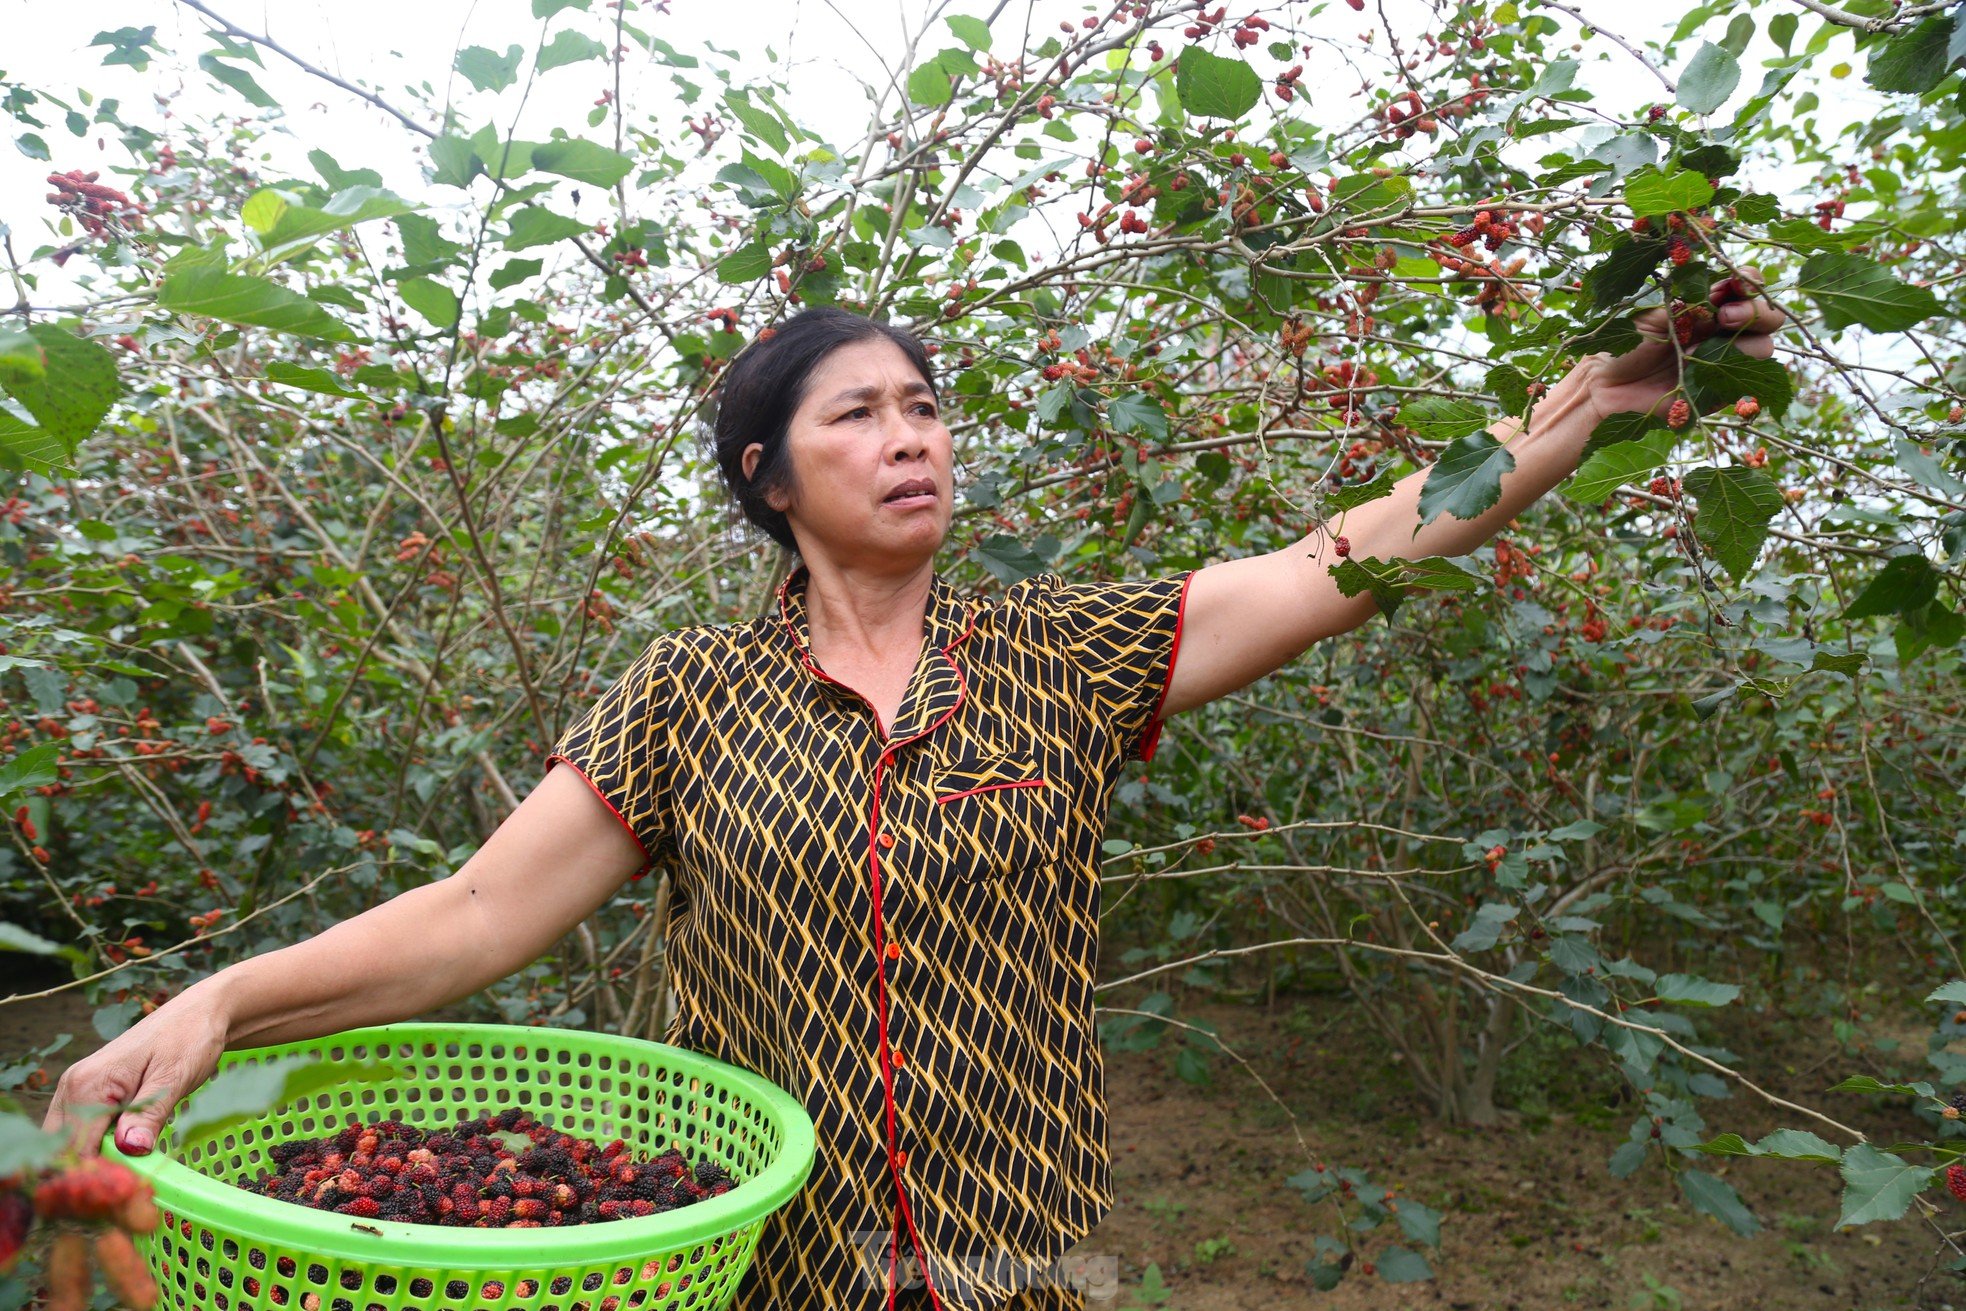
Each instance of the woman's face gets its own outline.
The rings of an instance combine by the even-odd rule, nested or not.
[[[822,561],[841,568],[892,572],[913,569],[934,556],[946,536],[953,513],[952,440],[932,391],[904,353],[890,341],[876,338],[839,347],[826,356],[808,377],[804,398],[788,425],[786,454],[791,468],[790,490],[770,494],[769,503],[786,514],[807,563]],[[751,477],[763,450],[755,442],[744,450],[743,469]]]

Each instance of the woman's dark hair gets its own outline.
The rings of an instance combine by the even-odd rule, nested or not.
[[[727,491],[743,517],[790,551],[797,548],[788,518],[768,504],[767,493],[793,490],[791,465],[785,448],[789,422],[806,396],[810,377],[826,356],[839,347],[862,341],[884,338],[900,348],[934,392],[937,386],[925,347],[910,332],[840,308],[822,307],[805,310],[766,333],[736,357],[723,376],[717,398],[713,429],[714,452]],[[754,441],[764,446],[754,475],[747,480],[742,469],[742,452]]]

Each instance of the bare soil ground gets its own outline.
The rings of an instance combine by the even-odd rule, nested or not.
[[[1107,1055],[1117,1207],[1073,1255],[1119,1260],[1119,1296],[1092,1301],[1093,1311],[1258,1311],[1280,1306],[1530,1311],[1564,1307],[1700,1311],[1943,1309],[1966,1304],[1961,1286],[1944,1272],[1939,1228],[1921,1218],[1834,1232],[1841,1182],[1832,1166],[1710,1157],[1703,1167],[1731,1182],[1765,1226],[1748,1240],[1689,1208],[1655,1158],[1631,1180],[1613,1180],[1605,1166],[1634,1113],[1628,1105],[1611,1107],[1618,1080],[1554,1046],[1544,1064],[1517,1071],[1509,1090],[1529,1109],[1498,1130],[1450,1129],[1433,1122],[1401,1070],[1341,996],[1281,998],[1274,1007],[1183,1003],[1181,1019],[1206,1020],[1274,1088],[1298,1119],[1298,1128],[1240,1066],[1218,1057],[1213,1086],[1195,1087],[1172,1073],[1169,1049]],[[1400,1286],[1354,1274],[1333,1293],[1315,1292],[1305,1274],[1317,1233],[1337,1235],[1340,1219],[1329,1202],[1313,1207],[1283,1181],[1309,1165],[1296,1131],[1327,1164],[1355,1166],[1444,1214],[1442,1249],[1425,1251],[1436,1278]],[[1897,1051],[1851,1052],[1759,1032],[1752,1014],[1709,1019],[1713,1041],[1750,1052],[1769,1092],[1825,1110],[1881,1143],[1924,1136],[1907,1111],[1873,1099],[1822,1092],[1849,1072],[1918,1074],[1922,1035],[1907,1026]],[[0,1007],[0,1057],[18,1057],[66,1031],[74,1040],[46,1064],[51,1077],[101,1043],[79,989]],[[1746,1094],[1701,1104],[1712,1134],[1732,1130],[1750,1138],[1801,1120]],[[1158,1302],[1142,1297],[1142,1275],[1157,1264],[1168,1294]],[[1366,1249],[1401,1240],[1390,1225],[1364,1238]],[[1937,1218],[1957,1230],[1962,1212],[1950,1208]],[[21,1098],[38,1117],[46,1094]],[[29,990],[34,980],[14,979],[5,992]]]

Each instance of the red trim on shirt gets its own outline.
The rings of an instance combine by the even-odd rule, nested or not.
[[[938,804],[949,802],[981,793],[999,789],[1047,786],[1047,781],[1042,779],[1025,780],[988,784],[960,792],[934,797]]]
[[[556,754],[548,757],[545,763],[548,772],[555,763],[565,763],[607,807],[635,842],[644,857],[644,867],[631,876],[631,880],[645,877],[652,860],[652,855],[640,835],[603,791],[578,765],[565,755]]]
[[[1196,571],[1191,571],[1184,580],[1177,615],[1177,621],[1172,643],[1167,674],[1147,727],[1144,731],[1137,758],[1143,763],[1149,762],[1155,753],[1164,723],[1161,714],[1171,683],[1179,651],[1185,616],[1185,606]]]

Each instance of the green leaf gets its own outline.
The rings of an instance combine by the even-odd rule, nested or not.
[[[57,765],[58,745],[51,742],[28,748],[0,767],[0,803],[12,806],[15,796],[58,781]]]
[[[588,10],[590,0],[532,0],[532,17],[540,19],[549,18],[561,11],[569,9]]]
[[[972,50],[981,52],[990,49],[991,37],[989,28],[983,20],[963,15],[949,15],[946,20],[954,35]]]
[[[535,69],[539,74],[561,66],[602,57],[606,54],[607,47],[599,41],[573,30],[562,30],[549,42],[541,46],[535,58]]]
[[[1106,419],[1115,433],[1144,433],[1158,440],[1165,441],[1170,433],[1168,419],[1158,400],[1144,393],[1132,392],[1115,397],[1107,404]]]
[[[1913,611],[1921,608],[1936,597],[1939,579],[1937,573],[1923,555],[1907,554],[1892,558],[1856,597],[1844,614],[1844,618],[1853,619]]]
[[[8,328],[0,328],[0,379],[15,378],[25,381],[40,379],[45,376],[46,359],[44,350],[30,333]]]
[[[1256,105],[1262,94],[1262,81],[1253,68],[1241,59],[1215,55],[1199,46],[1189,45],[1179,52],[1176,73],[1176,90],[1181,106],[1192,116],[1238,119]]]
[[[1679,1186],[1695,1210],[1719,1219],[1732,1231],[1745,1237],[1759,1232],[1761,1225],[1754,1215],[1748,1210],[1732,1187],[1717,1177],[1700,1170],[1689,1168],[1678,1172]]]
[[[71,474],[75,472],[71,463],[73,448],[58,437],[37,426],[23,421],[5,407],[0,407],[0,467],[13,469],[26,468],[49,474],[60,472]]]
[[[1440,1244],[1441,1213],[1423,1204],[1402,1197],[1398,1204],[1397,1218],[1400,1228],[1408,1238],[1430,1247],[1438,1248]]]
[[[1634,176],[1626,185],[1625,199],[1636,216],[1658,216],[1706,205],[1714,194],[1713,186],[1706,176],[1694,170],[1682,169],[1669,174],[1650,172]]]
[[[1845,1150],[1841,1164],[1841,1173],[1845,1182],[1838,1228],[1882,1220],[1893,1221],[1903,1217],[1912,1199],[1926,1188],[1937,1171],[1931,1168],[1914,1166],[1892,1154],[1880,1151],[1867,1143],[1858,1143]]]
[[[310,391],[350,399],[364,399],[363,394],[346,388],[336,375],[326,369],[296,365],[281,360],[267,363],[264,374],[269,381]]]
[[[970,555],[981,563],[1001,581],[1008,584],[1045,572],[1046,564],[1029,546],[1015,538],[1002,534],[992,534],[971,547]]]
[[[1781,1129],[1770,1133],[1753,1146],[1755,1154],[1783,1159],[1837,1163],[1842,1157],[1844,1150],[1828,1142],[1812,1132],[1792,1129]]]
[[[1933,1095],[1933,1085],[1922,1081],[1908,1084],[1884,1083],[1870,1076],[1850,1076],[1832,1087],[1827,1091],[1836,1092],[1844,1091],[1871,1094],[1891,1093],[1919,1097],[1929,1097]]]
[[[460,311],[460,303],[456,293],[443,284],[427,278],[416,278],[401,282],[397,288],[404,302],[438,329],[447,329],[457,322]]]
[[[1668,462],[1678,435],[1667,429],[1658,429],[1642,440],[1621,442],[1602,449],[1587,458],[1562,488],[1563,495],[1582,504],[1597,505],[1625,484],[1638,482]]]
[[[1933,15],[1912,28],[1893,34],[1870,60],[1865,79],[1869,85],[1880,91],[1922,94],[1934,88],[1945,76],[1952,56],[1949,47],[1953,38],[1955,15]]]
[[[8,951],[39,955],[56,955],[63,950],[60,945],[43,938],[22,927],[9,923],[0,922],[0,951]]]
[[[929,62],[916,67],[911,73],[906,84],[907,98],[915,104],[930,106],[947,105],[954,97],[954,88],[949,76],[938,63]]]
[[[1925,1000],[1929,1004],[1949,1004],[1966,1005],[1966,981],[1955,980],[1947,983],[1934,990]],[[0,784],[0,798],[6,794],[4,784]]]
[[[1333,514],[1343,512],[1382,498],[1391,494],[1396,480],[1394,474],[1390,470],[1381,473],[1369,482],[1340,488],[1327,494],[1324,499],[1325,504]]]
[[[158,48],[154,39],[155,25],[142,28],[126,26],[113,31],[98,32],[90,47],[109,45],[113,49],[102,58],[102,66],[126,65],[138,72],[146,71],[149,63],[148,50]]]
[[[31,132],[22,134],[14,140],[17,148],[24,156],[34,160],[47,161],[51,160],[51,152],[44,139],[37,134]]]
[[[263,108],[278,108],[279,102],[265,92],[251,75],[245,71],[224,63],[214,54],[205,54],[198,59],[199,66],[211,76],[240,94],[253,104]]]
[[[1604,259],[1584,273],[1583,290],[1598,311],[1605,310],[1645,286],[1653,271],[1666,256],[1667,242],[1662,238],[1649,236],[1642,238],[1623,237]]]
[[[1583,449],[1582,456],[1587,460],[1606,448],[1619,444],[1641,440],[1658,431],[1670,432],[1660,415],[1628,411],[1620,411],[1605,417],[1594,428]]]
[[[1908,285],[1875,259],[1839,251],[1825,251],[1812,256],[1803,265],[1797,277],[1797,289],[1814,299],[1822,311],[1824,325],[1835,330],[1855,323],[1873,331],[1902,331],[1939,312],[1940,304],[1931,289]]]
[[[260,326],[299,336],[340,341],[354,341],[354,332],[314,302],[266,279],[229,273],[210,264],[196,264],[168,274],[158,294],[158,305],[174,312],[197,315],[235,324]]]
[[[533,206],[521,210],[512,217],[510,231],[502,243],[505,249],[514,250],[554,243],[589,231],[589,225],[580,220],[563,216],[541,207]]]
[[[1733,403],[1742,396],[1754,396],[1770,420],[1782,419],[1794,398],[1794,385],[1786,368],[1776,360],[1751,357],[1726,338],[1714,337],[1700,343],[1692,352],[1685,371],[1696,410],[1704,414]]]
[[[1693,1150],[1710,1155],[1752,1157],[1760,1154],[1756,1147],[1746,1142],[1738,1133],[1725,1133],[1708,1142],[1694,1145]]]
[[[490,274],[489,283],[494,290],[501,290],[524,281],[539,274],[543,268],[543,260],[520,258],[509,260]]]
[[[1428,396],[1400,406],[1399,422],[1410,428],[1422,439],[1430,441],[1450,441],[1481,430],[1491,417],[1488,411],[1477,403],[1456,399]]]
[[[783,125],[770,113],[752,104],[747,93],[732,89],[724,95],[724,104],[744,125],[756,137],[781,153],[788,147],[789,139]]]
[[[185,1148],[310,1093],[344,1084],[356,1084],[398,1077],[402,1072],[387,1063],[336,1061],[291,1056],[260,1062],[236,1064],[218,1073],[193,1093],[169,1121],[174,1147]]]
[[[1476,910],[1474,921],[1451,941],[1450,948],[1456,952],[1482,951],[1493,947],[1497,942],[1503,927],[1519,915],[1519,907],[1500,903],[1485,903]]]
[[[465,187],[477,176],[485,174],[486,170],[471,141],[451,136],[443,136],[430,141],[427,148],[434,166],[432,179],[439,184]]]
[[[1461,438],[1446,448],[1429,471],[1418,498],[1422,525],[1431,522],[1444,512],[1458,519],[1473,520],[1490,509],[1499,501],[1502,476],[1515,468],[1514,455],[1490,434],[1484,432]]]
[[[241,219],[259,235],[262,250],[349,227],[379,218],[391,218],[409,214],[421,206],[379,188],[360,186],[338,192],[324,205],[317,208],[298,203],[291,195],[269,188],[254,193],[241,208]]]
[[[1779,488],[1763,471],[1741,465],[1722,468],[1698,468],[1686,474],[1683,485],[1698,498],[1700,512],[1695,524],[1698,538],[1738,583],[1749,574],[1766,535],[1768,524],[1785,503]]]
[[[532,167],[562,176],[604,187],[611,187],[623,179],[635,166],[628,156],[582,138],[538,144],[531,150]]]
[[[1679,79],[1677,91],[1677,103],[1695,114],[1708,114],[1719,108],[1735,90],[1741,78],[1741,70],[1737,59],[1723,47],[1706,40],[1698,49]]]
[[[724,256],[717,264],[718,277],[727,284],[740,284],[752,282],[765,277],[770,273],[774,256],[769,244],[760,238]]]
[[[1657,979],[1654,992],[1660,1000],[1671,1003],[1710,1007],[1724,1005],[1739,997],[1740,989],[1737,985],[1716,983],[1695,976],[1680,974],[1666,974]]]
[[[471,46],[458,51],[454,60],[454,68],[478,90],[496,92],[514,83],[524,53],[522,45],[512,44],[502,56],[487,47]]]
[[[43,368],[37,376],[31,369],[0,369],[0,386],[31,415],[45,432],[62,442],[69,451],[92,432],[122,392],[122,384],[113,355],[100,344],[47,323],[33,325],[26,331],[42,352]]]
[[[1425,1281],[1434,1277],[1428,1262],[1419,1254],[1402,1246],[1391,1245],[1379,1256],[1375,1264],[1381,1278],[1390,1283],[1405,1283]]]

